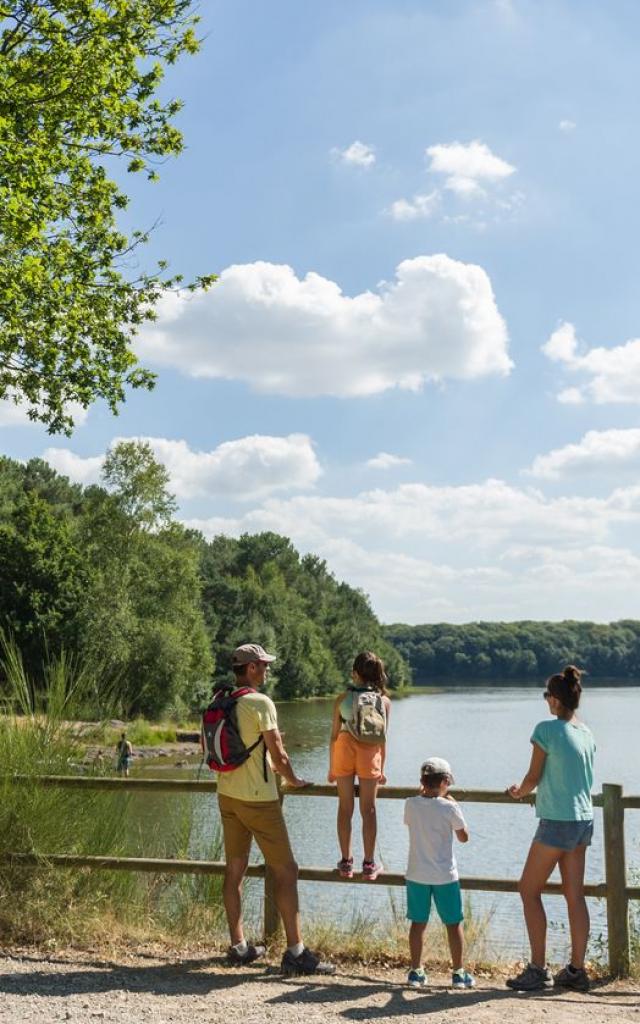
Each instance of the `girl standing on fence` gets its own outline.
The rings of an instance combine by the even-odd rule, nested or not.
[[[362,821],[364,856],[362,874],[367,881],[374,881],[381,872],[381,866],[375,862],[375,848],[377,825],[375,804],[378,786],[387,782],[384,774],[385,746],[390,708],[390,703],[385,687],[387,679],[383,662],[371,651],[359,653],[353,663],[351,687],[337,698],[334,707],[330,745],[330,764],[328,780],[337,784],[339,804],[337,822],[337,830],[341,856],[337,869],[342,877],[353,878],[352,829],[356,775],[359,783],[359,803]]]
[[[564,671],[549,678],[543,695],[554,720],[538,722],[531,737],[533,748],[529,770],[520,785],[513,785],[506,791],[516,800],[536,790],[536,812],[539,822],[519,884],[531,949],[531,961],[519,975],[506,981],[509,988],[529,991],[557,986],[585,992],[590,986],[584,965],[589,929],[589,915],[584,894],[585,853],[592,840],[593,812],[591,793],[595,744],[591,730],[576,717],[582,690],[579,669],[569,665]],[[546,964],[546,917],[541,897],[544,886],[557,864],[560,871],[563,893],[567,903],[571,941],[571,962],[553,978]]]

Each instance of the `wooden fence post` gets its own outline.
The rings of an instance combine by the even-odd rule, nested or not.
[[[275,898],[275,880],[271,868],[265,864],[264,889],[264,937],[267,945],[277,941],[281,930],[281,921]],[[280,804],[282,805],[284,797],[280,773],[275,773],[275,777]]]
[[[613,976],[627,977],[629,972],[629,924],[624,826],[624,807],[622,801],[623,787],[616,784],[603,784],[603,821],[606,883],[607,887],[607,913],[609,960],[609,969]]]

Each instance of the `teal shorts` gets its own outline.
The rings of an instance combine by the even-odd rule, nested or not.
[[[407,917],[410,921],[418,923],[427,923],[430,915],[432,897],[441,921],[446,925],[452,925],[460,923],[463,919],[461,891],[459,881],[436,885],[424,884],[406,880],[407,904]]]

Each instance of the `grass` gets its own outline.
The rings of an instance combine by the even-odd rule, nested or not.
[[[304,928],[306,942],[328,956],[337,956],[342,962],[351,962],[372,966],[405,968],[408,962],[408,925],[397,897],[390,893],[388,910],[385,916],[374,915],[359,911],[341,926],[331,921],[314,921]],[[488,930],[490,915],[479,916],[474,912],[470,899],[466,897],[464,906],[465,922],[465,963],[475,970],[487,971],[495,958],[488,946]],[[424,960],[433,968],[449,969],[450,959],[445,927],[438,922],[428,925],[425,935]]]
[[[0,678],[4,678],[4,696],[0,719],[0,762],[4,768],[0,781],[0,933],[6,942],[84,944],[102,940],[106,933],[130,934],[132,930],[150,937],[185,933],[192,915],[202,919],[202,930],[219,926],[221,879],[136,874],[127,872],[55,869],[47,861],[48,854],[65,853],[88,855],[188,857],[196,822],[196,803],[186,795],[175,796],[170,816],[151,812],[139,795],[96,791],[79,791],[38,785],[36,775],[72,773],[82,761],[85,743],[74,724],[75,710],[85,704],[95,685],[83,666],[62,655],[43,667],[44,683],[38,687],[25,671],[19,651],[12,639],[0,634]],[[9,859],[11,852],[36,854],[42,861],[36,869],[15,866]]]
[[[177,734],[182,731],[199,732],[200,724],[196,721],[180,723],[164,722],[154,723],[142,718],[137,718],[133,722],[125,723],[121,726],[113,726],[108,723],[92,723],[80,724],[77,728],[78,735],[84,743],[96,744],[108,748],[115,747],[121,736],[122,732],[126,731],[127,737],[134,747],[152,747],[177,742]]]
[[[58,933],[70,941],[85,931],[86,921],[95,917],[106,899],[126,903],[131,895],[131,879],[107,873],[97,880],[86,873],[53,871],[46,863],[46,854],[61,852],[85,853],[124,849],[123,809],[110,794],[91,793],[83,797],[70,791],[41,788],[33,777],[45,773],[67,774],[78,757],[75,740],[65,720],[74,702],[86,689],[88,681],[81,667],[63,656],[45,665],[44,686],[39,690],[25,673],[18,649],[9,639],[0,637],[3,648],[2,668],[5,679],[5,713],[0,721],[0,761],[4,769],[0,784],[0,855],[6,858],[0,862],[0,933],[15,941],[40,941]],[[43,858],[42,867],[32,871],[11,866],[5,856],[13,852],[31,852]],[[11,776],[20,774],[22,781],[16,785]]]

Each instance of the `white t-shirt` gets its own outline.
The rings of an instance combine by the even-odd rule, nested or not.
[[[458,804],[454,801],[443,797],[426,797],[419,795],[407,799],[405,803],[404,822],[409,828],[409,854],[406,880],[424,884],[435,885],[447,884],[458,879],[458,873],[456,861],[453,851],[453,832],[467,827]]]

